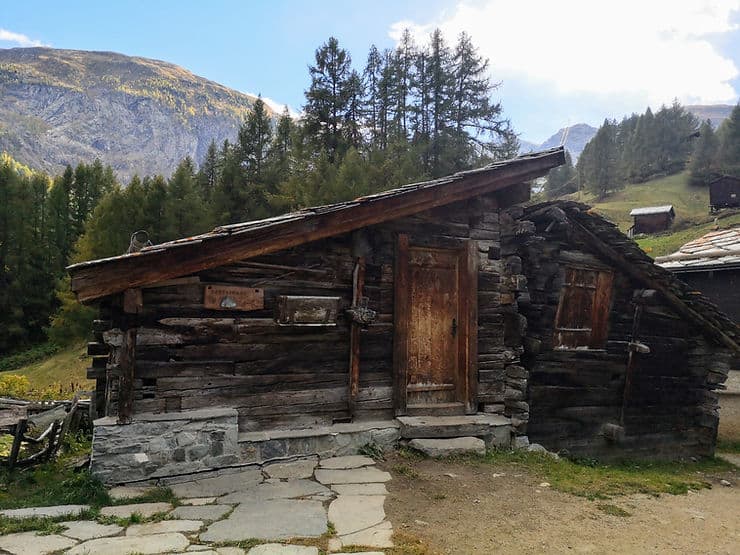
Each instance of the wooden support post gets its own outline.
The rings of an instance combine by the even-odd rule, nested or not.
[[[349,404],[350,414],[354,417],[356,410],[356,403],[359,390],[360,364],[360,324],[353,321],[351,324],[350,347],[349,398]],[[352,306],[359,306],[363,295],[365,272],[365,257],[359,256],[356,261],[353,273],[353,291]]]
[[[16,424],[13,442],[8,460],[8,468],[12,470],[16,463],[19,454],[22,441],[27,428],[28,419],[21,419]]]
[[[119,365],[120,369],[118,397],[118,424],[124,424],[130,423],[133,411],[133,391],[136,341],[137,331],[136,327],[131,327],[124,332],[121,348]]]

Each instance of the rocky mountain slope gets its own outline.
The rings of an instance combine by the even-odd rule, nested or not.
[[[107,52],[94,52],[40,48],[0,49],[0,151],[5,150],[21,163],[50,172],[57,172],[68,163],[89,162],[97,158],[112,166],[121,179],[126,180],[136,173],[169,175],[182,158],[189,155],[197,161],[201,160],[211,141],[234,140],[240,123],[248,112],[255,98],[197,76],[182,68],[169,63]]]
[[[520,140],[520,152],[523,153],[553,148],[563,144],[575,163],[586,145],[595,134],[598,129],[584,123],[580,123],[569,127],[560,129],[543,143],[538,144]],[[562,141],[565,134],[565,142]]]
[[[717,128],[731,113],[734,107],[733,105],[725,105],[720,104],[716,105],[690,105],[686,106],[686,109],[691,112],[701,121],[708,119],[710,120],[714,128]]]

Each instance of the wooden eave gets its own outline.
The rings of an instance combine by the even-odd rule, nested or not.
[[[129,289],[195,273],[203,270],[278,251],[337,235],[503,189],[544,175],[551,169],[564,163],[564,148],[558,148],[523,156],[436,180],[408,185],[400,188],[346,202],[306,209],[269,219],[218,227],[209,233],[146,248],[137,253],[75,264],[67,268],[71,276],[71,287],[81,302],[88,302]]]

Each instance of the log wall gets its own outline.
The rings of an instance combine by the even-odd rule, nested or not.
[[[502,279],[498,194],[465,201],[343,235],[210,270],[142,290],[141,305],[135,317],[137,332],[133,394],[133,413],[174,411],[212,407],[232,407],[238,409],[241,432],[288,426],[308,426],[356,419],[381,419],[393,417],[393,324],[394,258],[398,233],[408,234],[413,243],[440,246],[462,239],[477,240],[479,259],[479,402],[486,411],[505,412],[506,369],[516,357],[504,343],[504,328],[513,303],[511,280]],[[280,326],[276,322],[277,298],[282,295],[339,297],[337,326],[325,327]],[[360,329],[360,361],[359,384],[356,402],[350,404],[349,383],[351,321],[344,311],[352,305],[354,263],[361,255],[365,264],[363,295],[377,315],[375,322]],[[131,316],[123,314],[123,301],[115,298],[109,302],[112,330],[105,332],[105,341],[111,353],[107,369],[90,369],[106,395],[105,413],[117,415],[122,321],[131,326]],[[255,287],[264,289],[264,309],[245,312],[205,309],[202,290],[209,284]]]
[[[551,450],[567,452],[572,455],[610,459],[634,457],[673,458],[713,454],[718,421],[716,386],[724,380],[730,363],[730,351],[707,342],[697,327],[675,313],[658,294],[644,302],[636,335],[632,335],[636,306],[635,295],[646,287],[632,279],[611,261],[599,259],[565,222],[556,223],[548,217],[517,223],[518,228],[529,226],[529,232],[512,239],[516,244],[528,282],[526,293],[518,299],[519,310],[527,321],[523,364],[528,372],[529,438]],[[607,342],[604,349],[564,350],[553,348],[554,323],[566,270],[568,266],[613,270],[614,278]],[[634,339],[650,347],[650,354],[635,353],[631,381],[626,394],[629,342]]]

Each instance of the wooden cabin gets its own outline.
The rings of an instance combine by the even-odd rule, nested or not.
[[[709,182],[710,198],[710,210],[715,211],[724,208],[735,208],[740,206],[740,177],[725,175],[721,175]]]
[[[637,234],[650,234],[664,231],[670,228],[675,218],[675,212],[672,205],[659,206],[638,208],[631,210],[630,215],[633,219],[633,225],[630,229],[630,236]]]
[[[265,220],[219,227],[204,235],[143,248],[140,252],[71,266],[72,287],[81,301],[101,307],[89,353],[94,356],[89,375],[97,384],[92,470],[106,482],[127,482],[307,454],[331,455],[353,453],[364,445],[387,446],[405,438],[477,436],[491,446],[526,445],[528,435],[550,449],[609,457],[638,455],[674,457],[712,453],[717,424],[715,387],[724,380],[726,354],[737,348],[734,325],[701,296],[689,295],[681,283],[649,260],[632,242],[584,206],[573,204],[520,207],[529,197],[529,181],[564,163],[564,151],[559,148],[345,202],[308,209]],[[646,449],[646,441],[658,442],[658,449]]]

